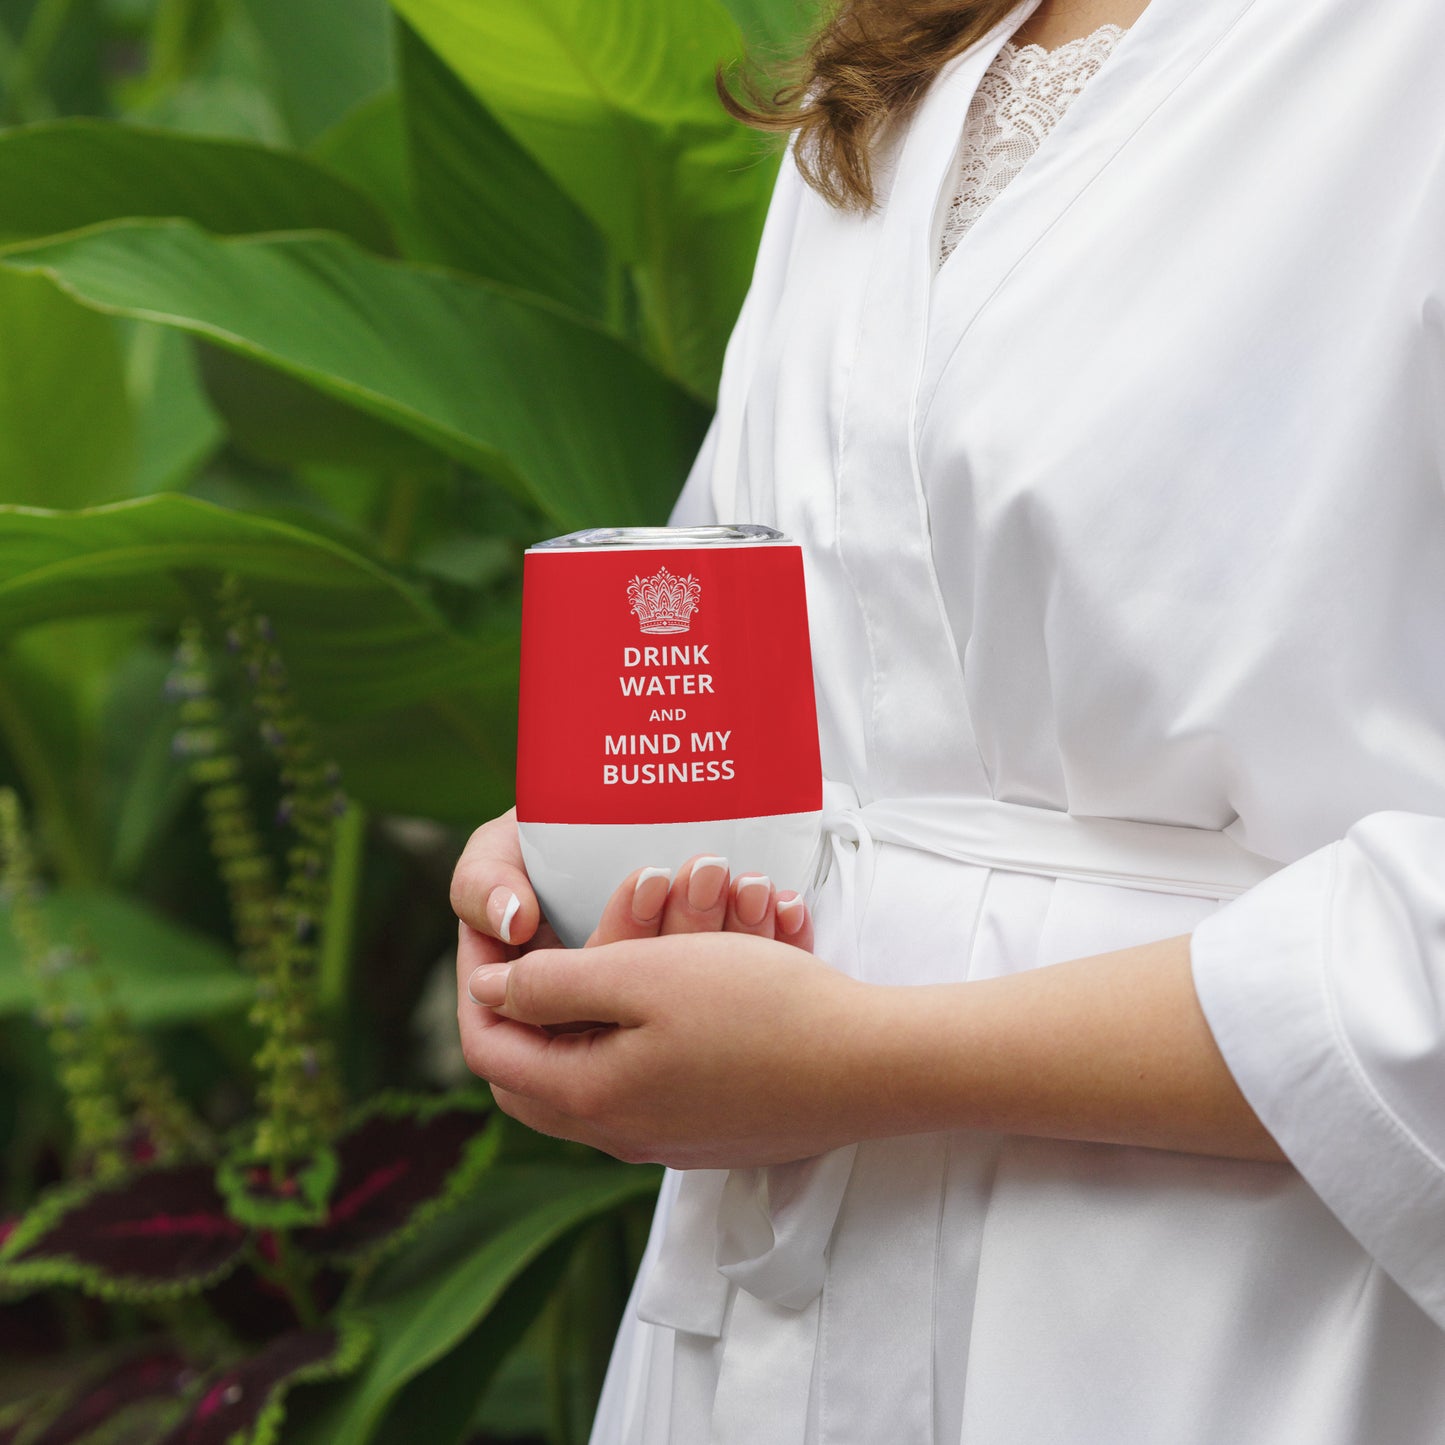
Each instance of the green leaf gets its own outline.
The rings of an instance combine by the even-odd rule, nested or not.
[[[167,327],[134,323],[127,348],[127,381],[137,427],[137,457],[131,493],[139,496],[165,490],[181,490],[224,439],[224,430],[204,391],[194,362],[193,345],[189,337]]]
[[[335,466],[360,468],[381,476],[403,472],[425,476],[443,475],[453,464],[447,457],[421,439],[245,355],[203,342],[196,344],[197,360],[208,398],[223,418],[232,443],[249,457],[279,467]]]
[[[515,729],[516,642],[511,634],[483,643],[455,634],[419,594],[381,566],[339,543],[293,525],[235,513],[186,497],[164,496],[70,514],[0,508],[0,637],[60,617],[137,614],[177,619],[208,603],[212,579],[229,570],[242,578],[258,608],[271,619],[301,704],[318,727],[324,748],[342,765],[348,790],[371,807],[472,824],[505,808],[512,789],[512,740]]]
[[[752,134],[728,119],[715,94],[714,71],[741,54],[742,36],[719,0],[634,0],[606,5],[584,0],[393,0],[395,7],[606,235],[623,260],[636,266],[653,343],[666,368],[702,397],[713,394],[725,343],[748,283],[775,168]]]
[[[425,1417],[435,1445],[473,1438],[468,1427],[473,1425],[479,1403],[487,1397],[499,1371],[552,1296],[573,1251],[573,1235],[552,1246],[513,1281],[479,1325],[458,1346],[412,1380],[395,1396],[372,1439],[372,1445],[415,1445],[415,1420]]]
[[[115,985],[115,994],[130,1019],[141,1027],[162,1025],[244,1009],[253,998],[254,982],[239,970],[225,948],[124,895],[100,889],[58,889],[40,901],[50,937],[56,945],[72,944],[78,932],[93,946]],[[0,910],[0,1016],[32,1010],[39,1000],[5,916]],[[69,990],[70,1005],[83,1013],[97,1002],[85,988]]]
[[[217,239],[181,221],[149,221],[94,229],[6,254],[3,266],[48,274],[78,299],[96,308],[179,327],[298,377],[318,389],[410,432],[530,497],[563,527],[657,521],[664,514],[689,467],[706,424],[706,412],[629,347],[558,308],[486,282],[377,258],[339,239],[306,235],[265,239]]]
[[[0,132],[0,241],[6,244],[61,233],[120,218],[183,217],[218,235],[313,229],[337,231],[381,253],[395,250],[387,222],[368,198],[317,162],[300,155],[244,141],[193,137],[159,129],[76,118]]]
[[[823,7],[819,0],[722,0],[746,37],[751,53],[764,62],[779,58],[790,58],[798,53],[822,16]]]
[[[475,274],[546,295],[590,316],[606,319],[609,249],[592,222],[413,31],[402,25],[400,52],[403,104],[417,206],[446,260]]]
[[[274,145],[286,145],[290,139],[267,52],[240,0],[157,0],[153,29],[148,48],[152,63],[147,73],[119,83],[117,90],[121,108],[132,118],[187,133],[247,139]]]
[[[403,254],[414,260],[438,262],[445,259],[431,232],[421,221],[415,208],[400,95],[392,88],[357,104],[309,146],[310,155],[369,197],[382,210],[401,243]]]
[[[657,1188],[657,1170],[604,1166],[581,1168],[529,1165],[498,1165],[489,1174],[487,1188],[471,1203],[443,1218],[410,1249],[380,1269],[359,1303],[357,1312],[373,1326],[379,1346],[365,1365],[296,1436],[296,1445],[361,1445],[370,1439],[389,1404],[405,1386],[467,1339],[519,1277],[557,1243],[592,1219]]]
[[[0,502],[70,508],[127,496],[133,463],[134,429],[116,323],[79,305],[41,277],[0,271]]]
[[[386,0],[246,0],[246,7],[268,51],[290,130],[299,144],[308,143],[357,102],[383,89],[390,82],[390,17]]]

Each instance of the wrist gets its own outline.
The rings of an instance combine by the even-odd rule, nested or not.
[[[922,1133],[968,1126],[963,1107],[966,1086],[959,1066],[966,1047],[965,984],[935,985],[879,985],[847,980],[847,999],[850,1022],[846,1038],[854,1047],[838,1050],[836,1056],[847,1061],[849,1115],[857,1121],[857,1139]]]

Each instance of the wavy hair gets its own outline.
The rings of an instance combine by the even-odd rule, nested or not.
[[[873,151],[880,134],[891,122],[907,117],[942,65],[987,33],[1015,8],[1019,0],[842,0],[799,59],[772,90],[753,72],[743,75],[736,95],[721,70],[717,77],[718,93],[730,115],[759,130],[797,133],[796,160],[805,180],[830,202],[845,209],[868,210],[875,204]]]

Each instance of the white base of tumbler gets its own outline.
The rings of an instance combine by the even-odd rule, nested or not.
[[[808,891],[817,860],[820,812],[803,812],[739,819],[647,824],[573,824],[518,822],[523,859],[545,915],[566,946],[579,947],[587,941],[613,891],[632,870],[645,865],[677,869],[697,853],[726,857],[735,876],[743,872],[766,874],[780,890]]]

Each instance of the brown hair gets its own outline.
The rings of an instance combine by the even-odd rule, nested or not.
[[[890,122],[907,116],[942,65],[974,43],[1015,9],[1019,0],[844,0],[771,95],[754,74],[742,78],[743,99],[733,94],[720,70],[717,79],[719,93],[729,114],[758,129],[778,132],[797,131],[796,159],[805,180],[832,203],[845,208],[867,210],[875,204],[871,153],[881,131]]]

